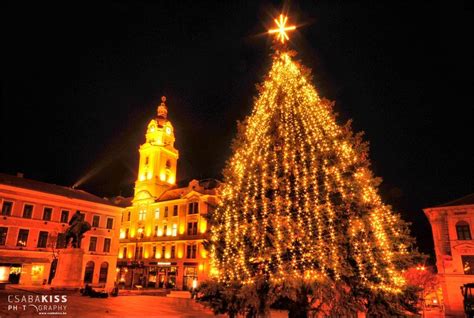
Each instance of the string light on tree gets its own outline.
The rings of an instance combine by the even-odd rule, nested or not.
[[[221,203],[213,213],[210,245],[211,271],[221,283],[228,284],[235,282],[251,285],[262,277],[275,286],[291,280],[312,281],[351,282],[352,286],[363,286],[368,290],[398,294],[406,284],[402,273],[411,241],[406,224],[382,200],[378,193],[378,179],[372,175],[367,154],[367,144],[361,140],[361,134],[353,134],[349,123],[342,125],[337,123],[333,108],[334,103],[320,97],[311,82],[310,72],[292,58],[293,54],[284,49],[274,52],[271,70],[261,85],[251,113],[240,127],[238,135],[234,142],[233,153],[224,170],[225,184],[221,197]],[[281,15],[277,21],[278,29],[269,30],[282,43],[289,39],[285,31],[294,30],[295,26],[286,26],[288,18]]]

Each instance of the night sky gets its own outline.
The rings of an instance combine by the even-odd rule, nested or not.
[[[178,179],[220,177],[220,173],[230,153],[229,145],[236,131],[236,122],[250,113],[256,91],[255,84],[261,82],[270,67],[271,39],[264,33],[281,10],[281,2],[205,1],[122,1],[101,3],[73,2],[2,5],[2,43],[0,153],[0,171],[13,174],[23,172],[27,178],[70,186],[81,180],[80,188],[101,196],[131,195],[138,165],[138,146],[143,143],[146,125],[155,114],[162,95],[167,95],[170,118],[176,130],[176,146],[180,152]],[[295,1],[288,5],[290,20],[301,27],[292,36],[291,47],[298,51],[298,58],[314,71],[313,81],[320,95],[335,101],[341,124],[352,117],[355,131],[365,131],[365,139],[370,142],[370,155],[375,175],[383,177],[382,197],[414,225],[412,229],[422,251],[431,252],[431,229],[421,209],[456,199],[473,191],[472,113],[473,97],[472,2],[394,1],[390,3],[374,1]]]

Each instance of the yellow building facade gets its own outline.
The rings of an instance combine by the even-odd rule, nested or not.
[[[174,146],[175,138],[173,126],[167,117],[168,112],[165,96],[157,110],[157,117],[151,120],[148,125],[145,137],[145,143],[140,146],[138,174],[133,198],[123,212],[120,233],[120,246],[118,256],[118,267],[117,280],[121,286],[132,288],[140,287],[147,288],[166,288],[182,290],[188,290],[207,278],[209,264],[206,251],[203,245],[207,230],[206,214],[217,205],[217,196],[220,183],[215,179],[193,180],[183,187],[178,187],[176,183],[177,163],[180,154]]]

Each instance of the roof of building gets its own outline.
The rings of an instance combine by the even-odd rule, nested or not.
[[[185,187],[173,188],[166,191],[159,197],[157,201],[166,201],[178,199],[190,192],[193,191],[203,194],[216,194],[217,189],[221,184],[221,182],[215,179],[208,179],[198,180],[192,179]]]
[[[474,203],[474,193],[470,194],[465,196],[446,203],[436,206],[437,207],[445,207],[454,206],[469,205],[473,205]]]
[[[101,198],[85,191],[68,187],[52,184],[30,179],[25,178],[18,176],[9,175],[9,174],[0,173],[0,184],[26,189],[57,195],[73,199],[77,199],[91,202],[109,205],[114,206],[119,206],[116,203],[105,198]]]

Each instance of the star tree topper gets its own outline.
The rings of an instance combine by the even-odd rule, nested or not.
[[[296,26],[286,26],[287,21],[289,17],[282,15],[284,14],[280,14],[279,20],[276,19],[274,20],[278,28],[269,30],[268,33],[271,34],[276,34],[276,38],[283,44],[285,40],[289,40],[289,38],[286,31],[291,31],[296,29]]]

